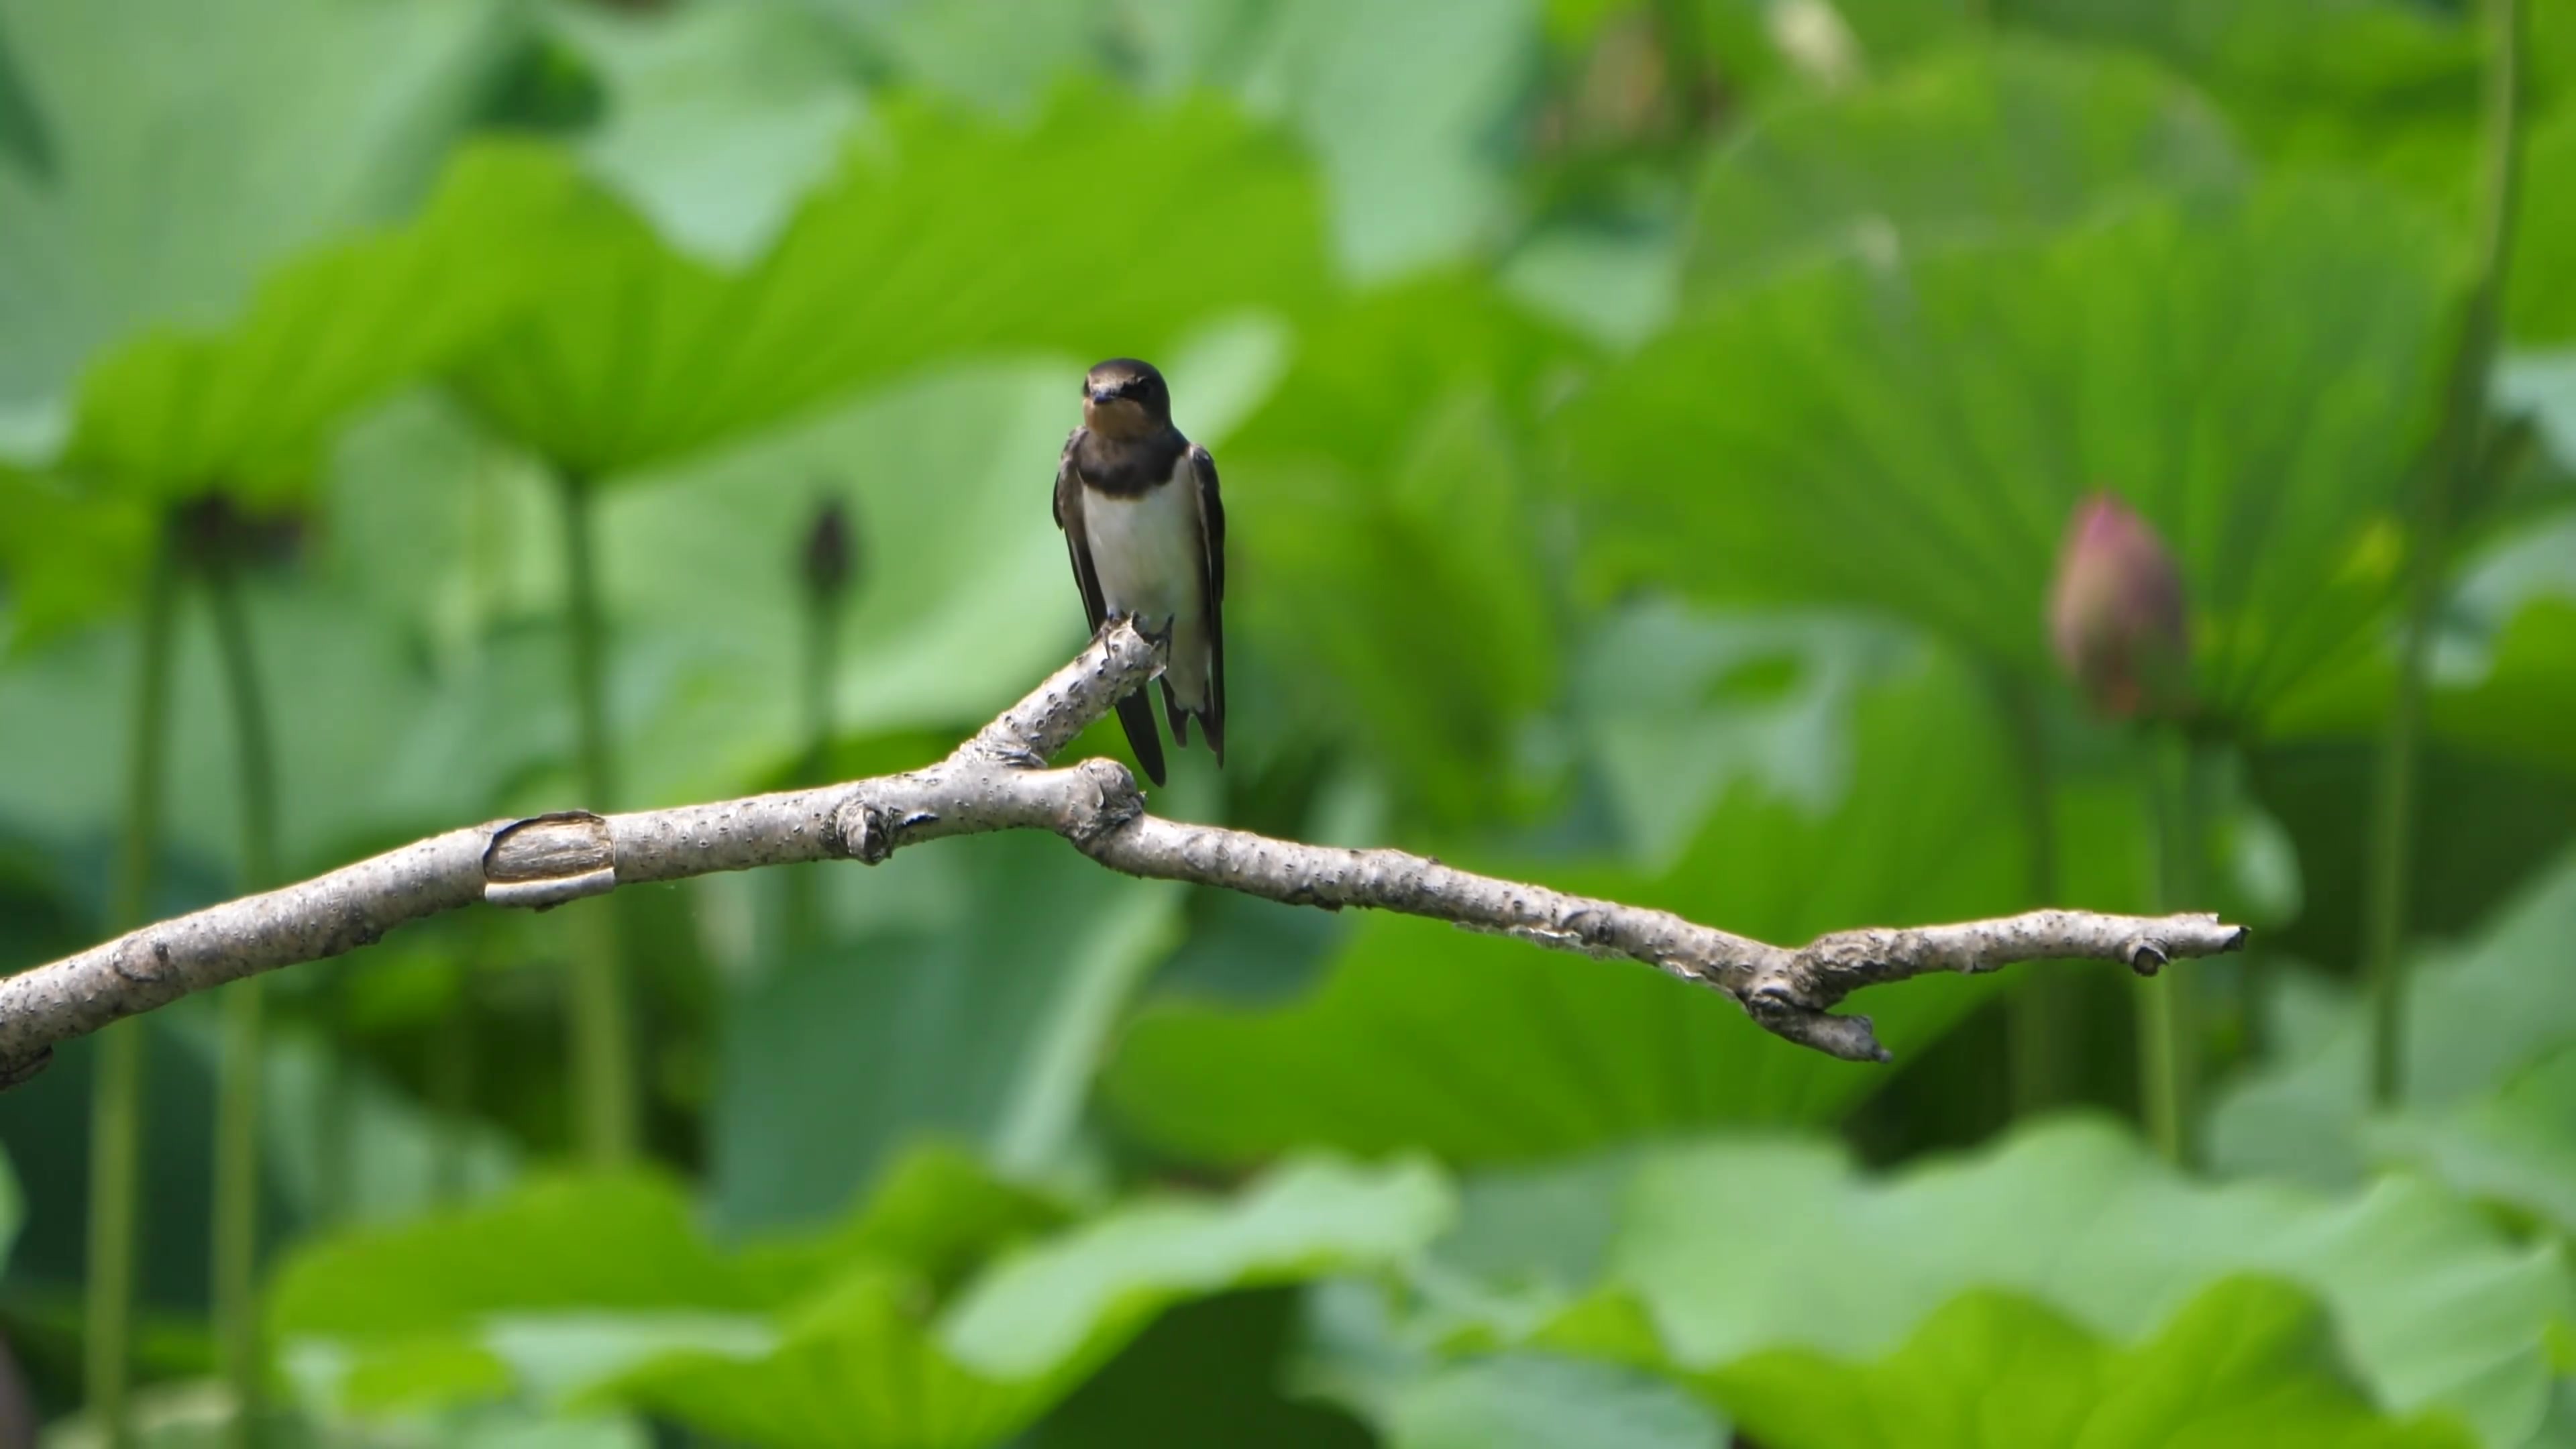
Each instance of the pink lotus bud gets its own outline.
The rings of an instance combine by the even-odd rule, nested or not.
[[[2152,526],[2113,494],[2099,491],[2078,504],[2061,550],[2049,611],[2052,643],[2059,662],[2098,712],[2113,718],[2171,718],[2187,707],[2189,690],[2189,633],[2182,583],[2171,558]]]

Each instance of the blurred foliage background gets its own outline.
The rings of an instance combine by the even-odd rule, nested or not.
[[[1768,940],[2060,905],[2219,909],[2258,928],[2252,951],[2141,980],[2105,966],[1916,981],[1863,997],[1898,1065],[1832,1062],[1659,975],[1394,918],[1329,915],[1110,875],[1048,838],[964,838],[892,861],[644,887],[540,917],[472,911],[112,1029],[0,1098],[0,1444],[1080,1446],[2576,1445],[2576,317],[2576,8],[2366,0],[562,0],[0,0],[0,949],[10,967],[456,824],[548,808],[664,805],[928,762],[1079,646],[1083,619],[1045,503],[1081,367],[1117,353],[1156,359],[1229,489],[1233,759],[1182,754],[1160,809],[1323,842],[1384,843],[1671,910]],[[2164,542],[2188,607],[2188,714],[2106,719],[2052,658],[2046,608],[2069,518],[2094,489],[2123,497]]]

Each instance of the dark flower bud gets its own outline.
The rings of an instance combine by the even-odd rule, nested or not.
[[[276,566],[292,562],[303,540],[306,520],[297,512],[286,508],[263,513],[250,513],[225,492],[210,490],[175,506],[170,517],[181,556],[200,567]]]
[[[2061,550],[2049,608],[2051,641],[2060,665],[2099,713],[2114,718],[2174,718],[2188,706],[2190,653],[2187,609],[2181,579],[2167,550],[2152,526],[2114,495],[2101,491],[2078,503]]]
[[[857,545],[847,511],[841,501],[833,498],[822,505],[814,516],[804,548],[804,567],[807,586],[821,600],[838,599],[849,587],[858,568]]]
[[[222,492],[208,492],[177,505],[169,517],[183,555],[193,560],[221,559],[229,555],[240,525],[236,511],[230,498]]]

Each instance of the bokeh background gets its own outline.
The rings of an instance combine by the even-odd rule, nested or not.
[[[2395,0],[705,0],[0,0],[0,963],[33,966],[112,932],[462,823],[551,808],[667,805],[928,762],[1079,647],[1083,620],[1046,501],[1083,366],[1149,356],[1222,466],[1231,521],[1231,759],[1183,753],[1159,809],[1323,842],[1392,844],[1781,940],[2054,905],[2218,909],[2257,928],[2252,951],[2142,980],[2100,964],[1909,982],[1863,995],[1896,1065],[1832,1062],[1659,975],[1401,919],[1327,914],[1111,875],[1048,837],[955,839],[893,860],[642,888],[542,916],[465,912],[82,1041],[0,1103],[0,1443],[647,1445],[2039,1446],[2576,1444],[2576,853],[2576,6],[2531,0],[2508,48],[2499,8]],[[2190,710],[2128,719],[2089,706],[2050,651],[2047,601],[2071,514],[2092,489],[2122,496],[2162,538],[2188,602]],[[2376,809],[2393,758],[2414,809]],[[2525,105],[2489,106],[2509,53]]]

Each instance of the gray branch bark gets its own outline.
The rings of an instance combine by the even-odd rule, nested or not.
[[[843,859],[879,864],[903,847],[948,836],[1017,829],[1051,830],[1100,864],[1135,876],[1192,882],[1299,905],[1388,909],[1595,956],[1631,959],[1732,996],[1758,1024],[1791,1041],[1852,1061],[1888,1061],[1867,1017],[1832,1011],[1853,990],[1933,972],[1983,972],[2038,958],[2106,959],[2151,975],[2166,962],[2238,950],[2248,932],[2202,913],[2142,918],[2053,909],[1961,925],[1840,931],[1795,948],[1770,945],[1651,910],[1480,875],[1397,850],[1328,848],[1153,816],[1126,768],[1103,758],[1051,769],[1048,761],[1159,666],[1153,647],[1122,623],[940,762],[915,772],[706,804],[604,816],[578,810],[457,829],[293,885],[150,926],[0,982],[0,1087],[24,1080],[45,1065],[54,1045],[191,994],[260,972],[350,952],[411,921],[474,904],[541,909],[623,886],[788,863]]]

